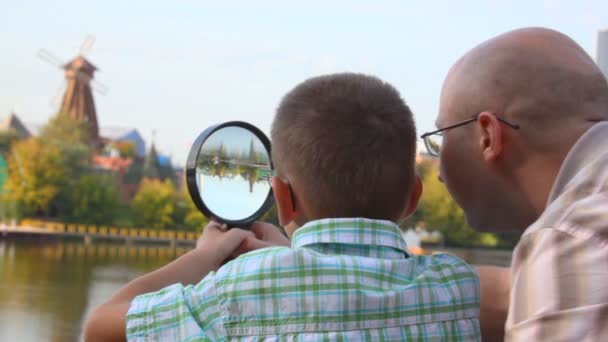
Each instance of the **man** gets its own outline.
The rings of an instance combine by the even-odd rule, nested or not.
[[[524,232],[513,253],[510,277],[496,268],[480,268],[482,295],[481,325],[486,338],[488,324],[508,308],[505,330],[506,340],[529,341],[571,341],[606,340],[608,332],[608,121],[608,84],[593,61],[573,40],[558,32],[540,28],[527,28],[506,33],[479,45],[462,57],[449,72],[442,89],[439,114],[435,124],[440,130],[423,135],[430,152],[440,156],[440,177],[458,204],[464,209],[468,223],[476,229],[496,231],[519,230]],[[499,296],[511,292],[508,302]],[[441,147],[433,139],[442,136]]]

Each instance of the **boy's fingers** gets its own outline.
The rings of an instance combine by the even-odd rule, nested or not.
[[[251,226],[250,230],[256,237],[261,238],[267,235],[267,234],[276,232],[278,229],[277,227],[271,224],[263,222],[254,222]]]
[[[227,227],[226,225],[216,221],[211,220],[213,221],[209,221],[209,222],[205,228],[205,230],[216,231],[216,230],[225,231]]]
[[[223,234],[225,235],[224,239],[228,239],[229,242],[226,245],[227,248],[232,251],[237,249],[247,241],[251,239],[255,239],[255,235],[251,232],[240,229],[234,228],[236,229],[231,229]]]
[[[272,246],[273,245],[269,243],[258,239],[254,237],[248,237],[239,245],[235,251],[234,250],[233,256],[236,256],[247,253],[251,251]]]

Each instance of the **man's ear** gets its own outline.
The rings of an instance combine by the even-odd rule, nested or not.
[[[480,148],[485,160],[489,162],[494,161],[501,155],[503,147],[502,125],[501,125],[499,120],[491,112],[483,112],[479,114],[477,123],[481,132],[480,137]]]
[[[285,181],[278,177],[273,176],[271,180],[272,184],[273,192],[277,208],[279,223],[282,227],[293,221],[297,217],[298,213],[296,206],[294,202],[295,199],[293,195],[292,190],[288,182]]]
[[[420,176],[416,174],[414,186],[409,197],[406,207],[405,211],[402,218],[404,219],[410,216],[416,210],[417,206],[422,194],[423,190],[423,185]]]

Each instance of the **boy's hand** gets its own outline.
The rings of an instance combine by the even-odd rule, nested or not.
[[[251,231],[257,239],[267,243],[270,246],[282,246],[291,247],[291,241],[284,235],[281,232],[277,227],[271,224],[263,222],[254,222],[251,227]]]
[[[237,228],[227,229],[227,225],[214,221],[210,221],[197,242],[196,249],[212,260],[215,269],[217,269],[226,262],[241,255],[251,251],[263,248],[275,246],[284,246],[289,247],[291,243],[289,239],[283,235],[277,227],[271,224],[263,222],[256,222],[252,224],[249,231]]]
[[[283,235],[277,227],[271,224],[263,222],[256,222],[251,225],[250,231],[255,237],[247,237],[241,245],[237,249],[233,255],[235,257],[258,249],[276,246],[290,247],[291,243],[289,239]]]
[[[239,248],[245,241],[256,240],[255,236],[252,232],[237,228],[228,229],[226,224],[221,223],[214,221],[210,221],[204,230],[201,236],[197,241],[195,248],[207,258],[211,258],[212,264],[216,270],[227,261],[241,254]]]

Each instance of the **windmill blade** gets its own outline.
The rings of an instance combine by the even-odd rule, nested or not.
[[[92,47],[95,41],[95,37],[92,35],[87,35],[80,48],[79,53],[80,55],[84,55],[87,54]]]
[[[51,64],[60,68],[63,66],[63,62],[49,51],[45,49],[40,49],[37,54],[38,57],[47,62]]]
[[[52,97],[51,102],[52,109],[53,108],[59,110],[59,106],[61,105],[61,101],[63,100],[63,95],[65,91],[66,86],[65,82],[57,89],[56,94]]]
[[[107,95],[109,89],[107,86],[96,80],[93,80],[91,83],[91,87],[95,90],[102,95]]]
[[[88,85],[102,95],[106,95],[109,90],[107,86],[100,82],[96,80],[94,80],[87,74],[83,72],[79,71],[76,74],[76,76],[79,80]]]

